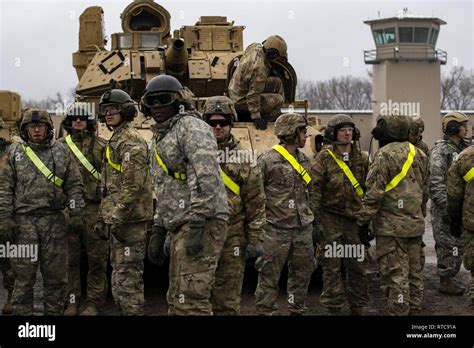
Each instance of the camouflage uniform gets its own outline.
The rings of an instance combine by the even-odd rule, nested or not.
[[[231,79],[228,89],[229,96],[235,104],[236,111],[243,110],[248,111],[253,119],[263,117],[273,122],[281,112],[280,109],[284,102],[283,84],[279,78],[269,76],[270,70],[265,60],[265,54],[263,50],[263,45],[258,43],[253,43],[246,48]]]
[[[106,146],[110,151],[110,162],[104,157],[102,165],[102,178],[101,182],[102,198],[100,205],[98,219],[111,227],[118,226],[117,232],[110,234],[110,253],[112,268],[112,293],[115,301],[124,315],[143,315],[144,307],[144,288],[143,275],[146,235],[148,222],[152,219],[153,209],[152,186],[149,165],[149,153],[147,143],[129,122],[123,122],[114,132]],[[112,164],[121,165],[121,171],[114,168]]]
[[[65,138],[58,140],[66,145],[70,151],[81,173],[84,186],[85,209],[84,214],[85,229],[78,233],[68,233],[68,288],[66,302],[79,304],[81,297],[80,268],[81,252],[81,245],[85,246],[88,262],[87,291],[87,303],[93,305],[99,310],[104,306],[107,293],[107,281],[106,272],[108,256],[108,242],[100,239],[93,230],[97,219],[100,201],[100,183],[84,166],[73,153],[66,143]],[[87,130],[75,133],[71,136],[72,140],[77,147],[98,172],[101,172],[102,159],[104,155],[105,140],[95,135],[93,131]]]
[[[357,214],[359,225],[367,224],[372,220],[376,243],[376,254],[381,276],[381,286],[388,301],[388,315],[406,315],[411,311],[421,310],[424,289],[421,263],[422,255],[422,236],[424,232],[424,218],[423,213],[428,198],[427,185],[428,174],[427,158],[423,151],[416,148],[416,153],[412,165],[403,179],[392,190],[386,191],[386,187],[393,178],[400,173],[409,153],[409,141],[390,143],[381,148],[375,155],[375,159],[369,170],[366,182],[367,191],[363,201],[362,210]]]
[[[267,223],[265,229],[264,250],[265,254],[257,260],[256,267],[259,272],[257,288],[255,293],[257,313],[265,315],[271,315],[278,309],[276,302],[278,295],[278,284],[281,272],[287,260],[288,263],[288,299],[290,312],[296,314],[302,314],[307,310],[305,302],[312,273],[314,269],[314,250],[312,238],[312,225],[314,217],[310,208],[311,184],[307,184],[287,160],[282,157],[278,152],[273,149],[259,156],[259,162],[263,175],[266,198],[266,215]],[[308,158],[302,151],[297,150],[296,160],[310,173],[311,166]]]
[[[321,247],[324,251],[328,245],[332,247],[334,242],[338,245],[362,245],[359,239],[356,214],[361,208],[361,200],[347,177],[336,162],[330,155],[327,149],[323,149],[317,156],[313,167],[315,192],[313,202],[313,210],[317,224],[321,220],[323,242]],[[368,283],[366,275],[366,260],[361,261],[355,257],[349,258],[324,257],[322,260],[324,289],[319,299],[322,305],[329,308],[341,308],[347,300],[351,308],[355,310],[367,306],[369,297],[368,290]],[[350,153],[346,163],[365,192],[365,181],[368,171],[369,161],[367,153],[357,152],[353,149]],[[346,282],[345,287],[341,271],[341,261],[345,263],[346,275]],[[333,152],[340,160],[345,159],[339,153]]]
[[[240,197],[226,187],[227,197],[230,212],[230,216],[227,236],[218,263],[216,274],[216,282],[212,292],[211,301],[215,315],[240,315],[240,300],[245,264],[245,251],[248,240],[251,244],[262,243],[264,239],[265,211],[265,196],[260,168],[249,163],[240,163],[221,163],[221,168],[240,188]],[[218,143],[220,151],[242,151],[242,148],[237,140],[231,135],[231,139],[227,143]]]
[[[469,291],[472,304],[474,301],[474,212],[474,180],[464,179],[467,173],[474,168],[474,147],[471,146],[461,152],[450,168],[448,173],[447,184],[447,208],[451,219],[459,219],[462,211],[462,224],[464,228],[465,248],[463,262],[465,268],[471,272],[471,278]]]
[[[70,215],[76,215],[81,214],[84,207],[82,179],[79,170],[67,148],[63,144],[51,139],[44,144],[27,143],[47,167],[51,169],[55,168],[55,174],[64,181],[59,188],[42,174],[28,157],[22,147],[23,143],[14,143],[8,148],[7,158],[8,162],[1,174],[2,178],[0,182],[0,220],[5,221],[13,219],[17,227],[14,239],[16,244],[24,244],[36,246],[38,250],[38,261],[24,258],[13,258],[11,261],[16,277],[12,301],[15,315],[33,315],[33,287],[35,283],[38,265],[40,267],[44,284],[44,315],[62,315],[67,281],[67,248],[66,217],[62,210],[53,210],[50,202],[56,198],[64,209],[68,205]]]
[[[429,158],[431,153],[428,146],[423,140],[419,139],[418,140],[414,145],[425,153],[428,157]]]
[[[463,145],[458,146],[446,135],[445,139],[437,141],[432,149],[429,164],[430,175],[429,182],[430,197],[432,201],[431,208],[432,225],[434,238],[436,243],[435,248],[437,256],[438,270],[439,276],[453,278],[459,271],[462,260],[463,250],[463,242],[462,238],[456,238],[449,233],[449,225],[443,222],[443,218],[447,213],[447,178],[448,170],[452,163],[454,158],[464,149]]]
[[[211,291],[215,282],[215,274],[219,256],[222,250],[227,233],[228,207],[225,188],[221,178],[217,157],[217,143],[209,127],[200,118],[200,114],[194,111],[185,111],[174,116],[162,123],[157,124],[152,127],[154,134],[154,147],[169,171],[186,173],[186,180],[180,180],[166,173],[153,159],[153,173],[156,197],[158,196],[154,218],[154,224],[165,228],[171,234],[170,257],[169,288],[167,293],[168,311],[169,315],[212,315],[213,311],[210,301]],[[194,256],[188,256],[185,245],[190,233],[190,223],[205,221],[203,241],[204,249]]]

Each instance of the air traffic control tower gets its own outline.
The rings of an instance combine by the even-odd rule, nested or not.
[[[407,13],[406,8],[398,17],[384,18],[365,21],[370,27],[376,46],[375,50],[364,51],[365,64],[373,64],[373,94],[372,98],[373,120],[374,125],[377,116],[382,113],[417,114],[421,116],[425,124],[425,130],[423,134],[423,139],[431,148],[437,139],[441,137],[440,97],[441,87],[441,79],[440,64],[446,64],[447,56],[446,52],[436,48],[436,44],[441,25],[446,24],[442,19],[430,17],[416,16]]]

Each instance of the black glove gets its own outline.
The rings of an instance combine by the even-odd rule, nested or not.
[[[204,223],[194,222],[190,222],[189,225],[190,230],[187,239],[185,243],[186,251],[188,256],[195,256],[203,250],[204,246],[203,240],[204,228]]]
[[[257,118],[253,120],[255,127],[260,130],[264,130],[267,129],[267,120],[263,118]]]
[[[313,223],[313,229],[312,233],[313,243],[314,246],[319,244],[321,242],[322,238],[322,229],[320,224],[318,223]]]
[[[81,215],[72,215],[74,216],[70,216],[69,227],[70,232],[73,233],[78,234],[85,230],[85,227],[83,219]]]
[[[365,225],[359,225],[358,228],[358,233],[361,243],[368,247],[370,247],[370,241],[374,238],[372,233],[369,228],[369,225],[367,224]]]
[[[163,227],[156,225],[152,225],[152,232],[149,243],[148,248],[148,258],[150,262],[157,266],[162,266],[164,262],[165,258],[160,257],[163,253],[163,248],[167,232]]]
[[[249,243],[246,248],[245,255],[246,259],[257,258],[264,255],[264,251],[263,246],[261,242],[256,242],[258,243]]]
[[[95,234],[102,240],[109,240],[109,229],[107,225],[102,221],[101,220],[96,222],[94,229]]]
[[[457,238],[461,237],[462,233],[462,221],[457,219],[453,220],[452,220],[450,224],[450,234],[455,237]]]

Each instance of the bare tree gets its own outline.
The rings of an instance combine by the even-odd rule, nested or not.
[[[332,78],[326,81],[299,81],[297,88],[297,97],[301,99],[307,99],[311,109],[330,110],[366,110],[371,108],[371,99],[372,87],[370,79],[350,76],[341,76],[343,77]]]
[[[455,66],[449,73],[442,76],[441,83],[441,108],[445,110],[461,110],[474,109],[474,76],[473,72],[468,72],[463,66]]]

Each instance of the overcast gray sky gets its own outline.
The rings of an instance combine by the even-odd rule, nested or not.
[[[453,64],[462,65],[469,69],[474,69],[474,0],[454,1],[431,1],[425,0],[396,2],[390,1],[314,1],[255,0],[251,1],[232,0],[210,1],[205,0],[181,1],[157,1],[171,13],[171,29],[176,29],[184,25],[192,25],[203,15],[225,15],[237,25],[245,25],[244,43],[260,42],[271,34],[279,34],[286,39],[289,49],[289,59],[296,71],[299,79],[312,80],[322,80],[341,75],[367,76],[367,70],[372,67],[363,63],[363,50],[375,48],[369,28],[363,21],[377,18],[379,11],[382,18],[394,16],[405,7],[413,14],[438,17],[448,22],[441,29],[437,47],[448,51],[448,64],[442,67],[442,73],[450,70]],[[38,99],[53,95],[58,91],[66,92],[78,82],[72,63],[72,53],[78,49],[79,16],[89,6],[99,5],[103,8],[107,35],[121,31],[120,13],[132,1],[84,1],[80,0],[68,1],[49,0],[23,1],[0,0],[0,89],[9,89],[20,93],[22,97]]]

